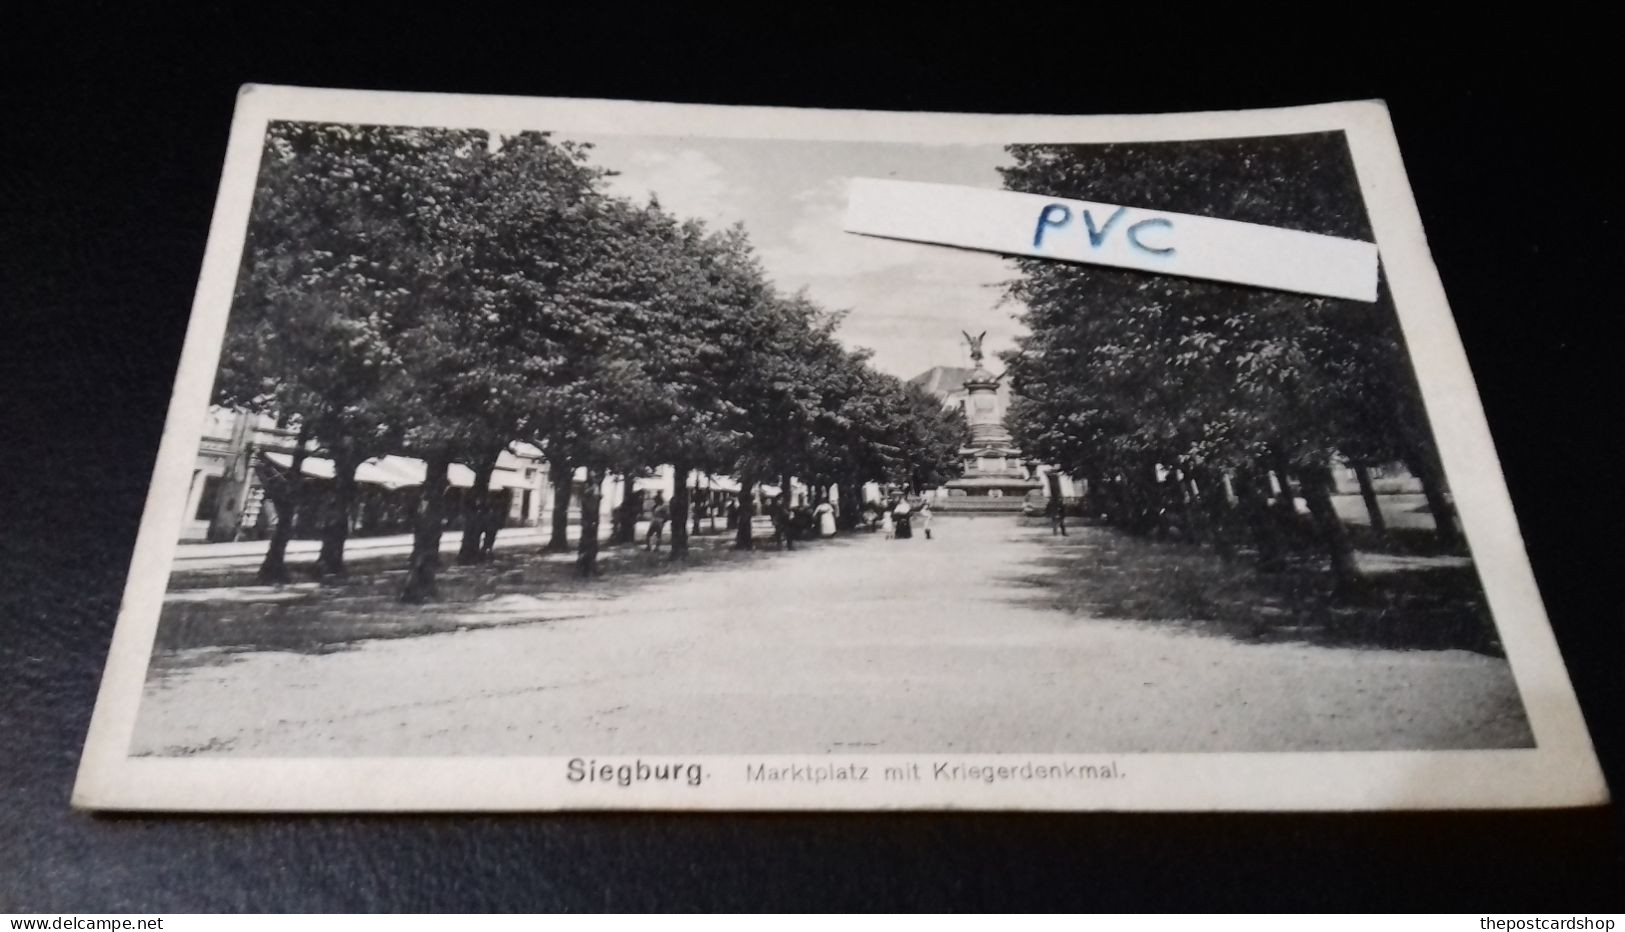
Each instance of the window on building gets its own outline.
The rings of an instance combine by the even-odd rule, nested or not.
[[[220,492],[223,482],[223,477],[216,475],[205,476],[204,486],[200,496],[197,510],[194,516],[195,520],[207,521],[212,520],[218,505]]]

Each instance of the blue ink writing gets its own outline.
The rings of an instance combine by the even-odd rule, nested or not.
[[[1040,213],[1034,235],[1033,242],[1034,249],[1041,247],[1046,230],[1050,228],[1059,228],[1068,224],[1072,216],[1070,209],[1064,205],[1056,204],[1049,204],[1044,207]]]
[[[1175,251],[1174,247],[1156,247],[1146,245],[1140,238],[1140,230],[1150,227],[1160,227],[1171,231],[1173,227],[1172,221],[1162,218],[1153,218],[1140,221],[1127,228],[1126,235],[1132,245],[1140,250],[1157,255],[1172,255]]]
[[[1143,238],[1149,230],[1158,229],[1171,232],[1174,224],[1169,219],[1153,217],[1133,223],[1126,228],[1125,235],[1130,245],[1139,251],[1158,256],[1168,256],[1175,253],[1175,247],[1150,245]],[[1073,211],[1066,205],[1052,203],[1044,206],[1039,213],[1033,236],[1033,248],[1043,248],[1047,232],[1068,226],[1073,218]],[[1092,212],[1086,209],[1081,214],[1091,248],[1098,249],[1105,244],[1112,230],[1127,213],[1128,207],[1117,207],[1099,227]]]
[[[1127,208],[1120,207],[1112,213],[1103,226],[1097,229],[1090,211],[1085,210],[1083,216],[1085,225],[1088,229],[1088,236],[1091,246],[1097,248],[1101,246],[1112,227],[1126,212]]]

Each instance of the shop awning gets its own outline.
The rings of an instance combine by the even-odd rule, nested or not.
[[[410,457],[388,455],[363,462],[357,469],[356,482],[396,489],[422,485],[426,472],[426,466],[422,460]],[[519,472],[511,469],[498,468],[491,473],[490,488],[494,490],[529,487]],[[314,478],[333,479],[334,465],[331,459],[319,457],[307,457],[302,464],[301,474]],[[448,482],[454,488],[472,488],[474,484],[474,470],[461,464],[452,464],[448,471]],[[264,456],[285,470],[292,467],[292,455],[268,451]]]
[[[701,478],[701,490],[708,488],[717,492],[737,493],[740,489],[738,481],[732,478],[724,476],[710,476]]]
[[[398,488],[422,483],[423,468],[421,461],[409,461],[417,464],[415,477],[410,469],[395,461],[406,461],[403,457],[386,456],[378,459],[365,461],[357,468],[356,479],[358,483]],[[331,480],[334,476],[335,470],[333,461],[327,458],[307,456],[302,463],[301,473],[308,477]],[[291,469],[293,458],[290,453],[266,452],[264,456],[283,469]]]
[[[523,479],[521,474],[514,470],[499,468],[493,470],[489,483],[489,489],[496,490],[531,487]],[[458,488],[470,488],[474,486],[475,474],[473,469],[461,464],[454,463],[448,469],[448,479],[450,486]],[[419,463],[419,484],[424,468],[420,461],[413,460]]]

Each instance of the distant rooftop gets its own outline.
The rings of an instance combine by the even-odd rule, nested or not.
[[[936,366],[909,380],[910,384],[918,385],[945,401],[964,391],[964,383],[978,370],[972,367]],[[1001,378],[998,383],[996,393],[1002,403],[1008,404],[1010,395],[1009,381]],[[983,377],[991,379],[991,374]]]
[[[944,398],[963,389],[964,382],[976,369],[968,367],[946,366],[936,366],[909,380],[910,384],[918,385],[930,392]]]

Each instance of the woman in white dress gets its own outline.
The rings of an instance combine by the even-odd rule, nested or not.
[[[814,515],[817,521],[819,535],[826,538],[834,536],[836,532],[835,509],[829,501],[825,500],[814,509]]]

